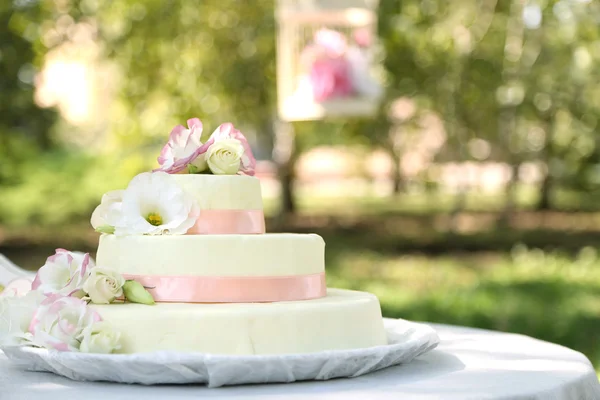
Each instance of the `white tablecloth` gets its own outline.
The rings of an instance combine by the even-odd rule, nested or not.
[[[76,382],[48,373],[23,372],[13,367],[4,355],[0,354],[0,400],[27,400],[32,399],[57,400],[74,399],[97,400],[216,399],[263,400],[327,399],[332,400],[409,399],[557,399],[589,400],[600,399],[600,383],[588,359],[582,354],[563,347],[523,336],[475,329],[434,324],[442,341],[438,348],[408,364],[356,378],[316,382],[300,382],[288,384],[243,386],[209,389],[203,386],[145,386],[108,383],[94,383]]]

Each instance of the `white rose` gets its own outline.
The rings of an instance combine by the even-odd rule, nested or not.
[[[79,350],[86,353],[97,353],[108,354],[121,348],[120,341],[120,332],[114,330],[112,326],[106,322],[102,321],[98,321],[87,327],[83,330],[81,342]]]
[[[228,138],[215,141],[208,149],[206,153],[206,160],[209,167],[213,174],[220,175],[234,175],[239,171],[241,159],[244,153],[244,148],[242,144],[238,139]]]
[[[123,287],[125,280],[121,274],[111,269],[100,267],[96,267],[91,270],[90,274],[83,285],[83,291],[87,293],[92,302],[98,304],[110,304],[114,299],[123,295]]]

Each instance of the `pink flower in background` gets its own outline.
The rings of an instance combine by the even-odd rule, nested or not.
[[[78,351],[83,334],[84,329],[101,320],[100,315],[89,307],[86,302],[78,298],[72,297],[66,297],[58,295],[53,295],[46,298],[37,309],[34,314],[29,327],[29,331],[32,335],[32,340],[34,344],[45,348],[63,351]]]
[[[326,55],[333,58],[342,57],[345,53],[347,49],[347,41],[345,36],[341,33],[337,31],[328,29],[319,29],[314,36],[314,41],[317,46],[324,50]]]
[[[201,155],[206,152],[208,145],[201,143],[201,138],[203,127],[202,122],[197,118],[192,118],[187,121],[188,129],[181,125],[178,125],[172,130],[168,141],[162,149],[160,155],[157,159],[160,167],[154,171],[163,171],[171,174],[178,173],[186,169],[189,164],[193,165],[200,172],[206,169],[206,163]]]
[[[213,132],[206,144],[210,147],[213,143],[227,139],[234,139],[240,142],[244,150],[243,154],[241,157],[240,168],[239,172],[253,177],[255,173],[256,162],[249,144],[244,135],[237,129],[236,129],[232,123],[223,123]]]
[[[327,100],[333,98],[347,96],[353,92],[353,87],[350,74],[350,68],[345,58],[338,58],[336,59],[326,59],[318,60],[313,63],[310,75],[310,79],[313,91],[314,100],[318,102]]]
[[[83,295],[82,287],[89,274],[89,269],[94,267],[94,262],[90,258],[89,254],[85,254],[68,251],[64,249],[57,249],[55,254],[49,257],[44,265],[38,271],[32,285],[32,290],[38,290],[45,294],[57,294],[65,296],[79,296]]]
[[[348,49],[348,44],[345,35],[338,31],[327,29],[319,29],[314,35],[314,39],[313,44],[306,47],[301,55],[303,64],[309,65],[309,79],[312,90],[313,99],[318,102],[324,101],[332,98],[348,96],[353,93],[353,87],[351,77],[351,69],[346,57]]]
[[[370,30],[366,28],[361,28],[354,30],[352,35],[356,44],[360,47],[365,48],[366,48],[372,45],[373,41],[373,36]]]

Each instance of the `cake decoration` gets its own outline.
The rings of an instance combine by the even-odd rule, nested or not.
[[[164,172],[142,173],[133,178],[126,189],[122,191],[113,191],[104,196],[101,203],[92,214],[91,223],[97,232],[108,233],[113,233],[120,236],[125,235],[139,235],[184,234],[195,224],[199,214],[199,209],[196,201],[177,184],[172,176]]]
[[[138,282],[126,279],[119,273],[113,269],[97,266],[88,253],[73,252],[63,249],[57,249],[54,255],[50,256],[39,270],[31,286],[32,290],[21,296],[16,295],[0,298],[0,346],[31,346],[64,351],[77,351],[99,353],[110,353],[120,348],[120,332],[104,321],[98,312],[90,308],[89,304],[108,304],[116,301],[138,303],[150,305],[156,303],[147,289]]]
[[[147,304],[154,304],[152,297],[146,289],[138,283],[127,280],[118,272],[112,269],[95,265],[88,253],[73,252],[63,249],[56,249],[55,254],[49,257],[44,265],[39,269],[31,286],[32,291],[37,291],[46,296],[58,296],[82,298],[96,304],[108,304],[118,299],[125,299],[131,302]]]
[[[61,351],[75,351],[99,353],[109,353],[120,349],[120,332],[110,324],[103,321],[99,313],[91,308],[85,300],[76,297],[54,294],[46,296],[39,290],[33,290],[20,297],[7,297],[0,299],[0,346],[28,346],[39,347]]]
[[[94,262],[88,255],[76,252],[71,252],[64,249],[56,249],[55,254],[47,258],[46,262],[38,271],[32,285],[32,290],[38,290],[45,294],[55,294],[67,296],[83,297],[83,285],[89,273],[88,269],[95,268]]]
[[[162,149],[157,161],[161,166],[154,171],[161,171],[172,174],[181,173],[200,173],[220,175],[232,175],[241,174],[254,176],[256,162],[249,145],[244,135],[230,123],[221,124],[212,134],[205,144],[201,142],[203,127],[202,123],[197,117],[187,120],[188,128],[178,124],[171,132],[168,141]]]

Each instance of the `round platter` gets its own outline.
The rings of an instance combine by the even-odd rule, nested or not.
[[[12,362],[29,371],[48,371],[77,381],[107,381],[150,385],[155,384],[205,384],[211,387],[240,384],[289,382],[305,380],[325,380],[344,377],[355,377],[395,365],[407,363],[436,347],[440,341],[436,333],[430,326],[407,321],[386,319],[385,322],[389,345],[350,350],[341,350],[304,354],[276,355],[255,355],[243,356],[194,353],[163,352],[107,355],[51,351],[29,347],[10,347],[1,349]]]

